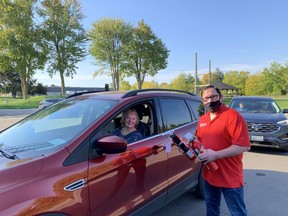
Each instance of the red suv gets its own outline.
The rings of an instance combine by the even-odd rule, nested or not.
[[[200,197],[202,193],[201,164],[196,160],[192,162],[179,152],[177,147],[168,136],[172,132],[181,137],[188,133],[194,133],[197,126],[197,120],[202,113],[201,98],[187,92],[174,90],[154,89],[146,89],[127,92],[82,93],[74,95],[56,104],[52,105],[29,116],[16,124],[1,132],[0,137],[0,201],[0,216],[23,215],[43,215],[47,216],[82,215],[147,215],[158,209],[188,190],[195,190]],[[122,138],[112,135],[112,131],[119,126],[119,121],[124,111],[134,107],[138,112],[142,127],[142,139],[129,144]]]

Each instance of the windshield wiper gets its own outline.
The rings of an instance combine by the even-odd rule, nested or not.
[[[4,157],[8,158],[9,159],[13,160],[20,159],[15,155],[11,155],[2,150],[0,150],[0,151]]]

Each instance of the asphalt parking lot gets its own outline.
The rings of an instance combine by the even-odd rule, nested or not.
[[[17,122],[22,119],[28,115],[29,115],[37,111],[37,109],[0,109],[0,131]]]
[[[245,195],[245,200],[249,215],[256,216],[284,216],[288,215],[286,207],[287,203],[288,189],[287,185],[288,179],[288,153],[286,152],[276,150],[261,148],[252,148],[252,150],[244,154],[244,161]],[[186,193],[150,216],[178,216],[185,215],[200,216],[205,215],[205,205],[204,201],[197,198],[191,193]],[[222,198],[221,211],[222,209],[221,216],[228,216],[230,214],[223,199]]]
[[[288,215],[286,208],[288,193],[288,189],[287,185],[288,179],[288,153],[274,149],[260,148],[252,148],[252,150],[244,154],[244,167],[245,189],[245,201],[248,209],[249,215],[256,216],[284,216]],[[203,200],[197,198],[190,192],[183,195],[149,216],[182,216],[180,215],[200,216],[205,215],[205,204]],[[0,131],[30,114],[36,111],[36,109],[26,110],[0,110]],[[223,199],[221,216],[231,215],[230,214]]]

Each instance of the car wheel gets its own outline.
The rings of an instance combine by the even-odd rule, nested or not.
[[[204,180],[202,174],[202,168],[199,174],[198,181],[195,191],[195,195],[199,198],[204,199]]]

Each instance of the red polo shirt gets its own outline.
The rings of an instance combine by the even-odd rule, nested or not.
[[[211,149],[216,151],[224,149],[229,147],[232,145],[237,145],[246,147],[250,147],[250,141],[247,127],[245,122],[242,116],[238,112],[233,109],[228,108],[224,103],[212,121],[210,119],[210,113],[208,112],[204,115],[200,117],[200,119],[198,123],[197,136],[199,140],[203,144],[206,149]],[[242,161],[243,153],[235,156],[219,159],[215,161],[219,168],[215,171],[210,171],[203,165],[203,176],[206,181],[210,184],[219,187],[232,188],[236,188],[240,187],[244,185],[243,174],[243,166]]]

